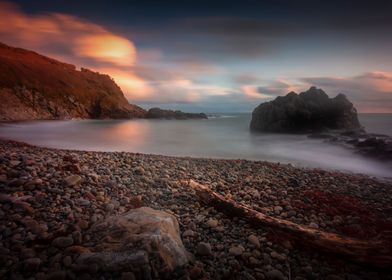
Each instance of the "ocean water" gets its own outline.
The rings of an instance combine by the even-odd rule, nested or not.
[[[42,121],[7,123],[0,124],[0,137],[8,139],[23,141],[28,143],[46,147],[96,151],[123,151],[167,155],[235,159],[263,160],[286,163],[290,163],[296,166],[323,168],[371,175],[381,177],[392,177],[392,165],[364,157],[347,148],[325,142],[319,139],[310,139],[305,135],[299,135],[264,133],[253,134],[249,130],[250,114],[223,114],[219,117],[213,117],[206,120],[82,120],[56,121]],[[392,114],[360,114],[360,120],[368,132],[392,135]]]

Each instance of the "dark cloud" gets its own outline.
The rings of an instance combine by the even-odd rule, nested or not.
[[[376,111],[383,112],[391,112],[392,108],[392,73],[386,72],[378,72],[368,72],[357,76],[349,77],[307,77],[299,79],[303,82],[310,85],[314,85],[323,89],[332,96],[343,92],[352,101],[359,111],[366,112]]]
[[[233,81],[237,84],[244,85],[245,83],[245,85],[249,84],[253,84],[261,82],[261,78],[258,75],[246,73],[242,73],[244,74],[237,75],[233,77]]]
[[[290,90],[292,86],[288,83],[278,80],[272,82],[266,86],[259,86],[257,89],[260,94],[262,94],[275,97],[276,96],[287,94]]]

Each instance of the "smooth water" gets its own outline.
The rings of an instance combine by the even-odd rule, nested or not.
[[[269,133],[252,134],[249,130],[250,114],[227,114],[220,117],[203,120],[83,120],[61,121],[42,121],[11,123],[0,124],[0,137],[10,139],[22,141],[32,144],[48,147],[96,151],[124,151],[144,153],[183,156],[218,158],[264,160],[287,163],[291,163],[296,166],[317,167],[347,171],[385,177],[392,177],[392,165],[376,161],[356,154],[354,150],[336,145],[330,144],[318,139],[308,139],[306,135],[273,134]],[[360,114],[360,120],[369,132],[380,133],[392,135],[392,114]]]

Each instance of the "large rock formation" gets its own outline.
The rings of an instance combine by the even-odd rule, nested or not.
[[[128,103],[121,90],[108,75],[100,74],[86,69],[76,70],[75,66],[58,61],[27,50],[11,47],[0,43],[0,120],[55,119],[84,118],[121,118],[144,117],[146,112],[142,108]]]
[[[355,130],[361,128],[357,115],[357,112],[352,103],[341,93],[334,98],[330,98],[323,90],[312,87],[307,91],[298,94],[291,92],[283,97],[279,96],[275,100],[261,104],[253,110],[250,126],[251,130],[256,131],[260,131],[298,133],[315,132],[329,130]]]
[[[184,266],[188,261],[189,255],[183,245],[180,235],[178,222],[174,216],[165,212],[152,209],[148,207],[141,207],[117,216],[109,216],[105,220],[97,222],[90,228],[89,233],[95,246],[91,247],[92,252],[82,253],[77,260],[80,265],[92,265],[96,264],[101,270],[105,271],[118,273],[130,271],[137,275],[139,279],[151,279],[152,275],[159,276],[159,278],[164,278],[169,276],[171,272]]]
[[[150,109],[149,109],[146,116],[147,118],[156,119],[207,119],[207,118],[206,114],[202,113],[187,113],[177,110],[176,111],[170,110],[166,110],[158,108],[152,108]]]

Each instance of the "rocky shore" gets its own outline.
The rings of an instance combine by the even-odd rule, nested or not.
[[[391,241],[392,223],[392,183],[361,175],[314,169],[306,169],[275,163],[240,160],[221,160],[186,158],[118,152],[114,153],[59,150],[37,147],[12,141],[0,140],[0,279],[156,279],[160,278],[175,279],[326,279],[330,280],[349,279],[392,279],[390,269],[377,269],[365,264],[356,264],[334,256],[323,254],[296,244],[286,235],[267,228],[254,228],[241,219],[228,217],[212,208],[199,202],[191,189],[184,188],[178,181],[190,178],[209,187],[214,191],[268,215],[326,231],[366,240],[383,237]],[[165,221],[172,221],[175,236],[177,220],[181,239],[172,246],[183,245],[188,255],[175,254],[164,257],[171,260],[169,266],[182,265],[169,273],[160,270],[154,259],[133,269],[123,266],[109,267],[130,256],[111,255],[105,263],[87,265],[81,262],[81,256],[100,256],[100,261],[108,257],[108,246],[125,246],[118,229],[112,230],[107,238],[103,236],[112,224],[122,225],[122,231],[127,229],[124,220],[112,218],[126,215],[128,223],[136,211],[152,213],[149,208],[165,211],[160,213]],[[156,248],[159,244],[167,239],[157,239]]]

